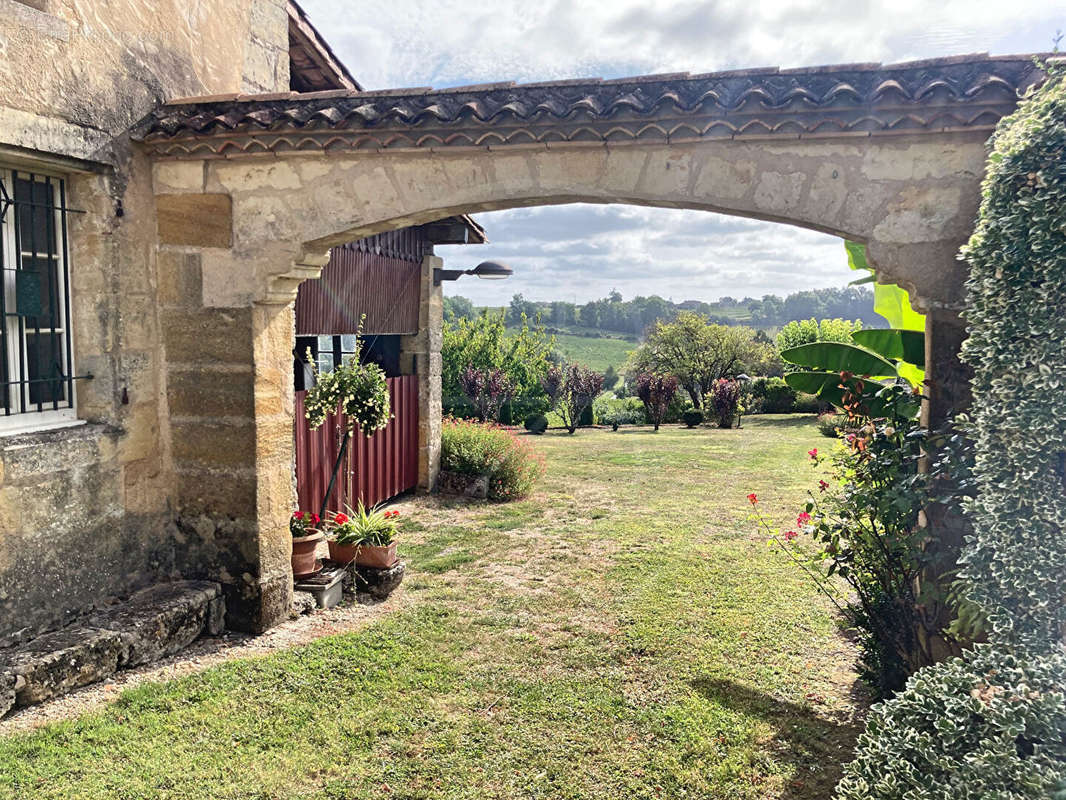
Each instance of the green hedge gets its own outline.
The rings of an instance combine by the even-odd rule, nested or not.
[[[999,124],[993,139],[977,227],[963,253],[971,268],[966,316],[970,332],[962,356],[973,368],[976,499],[970,508],[974,530],[963,551],[963,581],[970,599],[984,610],[991,624],[990,642],[968,656],[918,671],[899,696],[875,708],[836,796],[842,800],[1043,800],[1066,797],[1066,657],[1062,642],[1066,619],[1066,315],[1066,87],[1059,72]]]

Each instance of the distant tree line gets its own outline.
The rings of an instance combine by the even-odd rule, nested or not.
[[[885,327],[885,321],[873,311],[873,293],[869,288],[860,286],[810,290],[793,293],[784,298],[772,294],[764,295],[761,299],[724,297],[716,302],[688,301],[676,303],[655,295],[624,300],[620,293],[613,291],[605,298],[580,304],[563,301],[544,302],[527,300],[520,294],[515,294],[505,310],[506,324],[512,327],[520,326],[523,315],[529,320],[539,319],[542,325],[561,328],[581,326],[638,337],[658,321],[671,322],[683,311],[697,312],[712,323],[727,325],[748,325],[760,328],[779,327],[796,320],[838,318],[860,321],[864,327]],[[480,312],[468,298],[446,297],[444,303],[445,319],[474,319]]]

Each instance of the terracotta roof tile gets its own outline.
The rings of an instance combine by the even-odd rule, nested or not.
[[[436,91],[426,87],[376,91],[333,91],[299,95],[221,96],[183,99],[163,105],[134,131],[158,155],[181,155],[194,147],[218,153],[291,147],[283,132],[300,129],[302,147],[328,141],[331,147],[398,148],[505,145],[544,142],[612,142],[658,138],[683,139],[724,136],[879,134],[922,130],[987,129],[1015,106],[1019,92],[1043,77],[1031,56],[972,55],[888,65],[854,64],[783,70],[772,68],[737,70],[699,75],[670,74],[611,80],[581,79],[518,85],[504,82]]]

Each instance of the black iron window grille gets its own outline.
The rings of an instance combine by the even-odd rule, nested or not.
[[[14,169],[0,169],[0,320],[0,432],[48,425],[76,419],[74,376],[71,341],[67,225],[66,187],[62,178]]]

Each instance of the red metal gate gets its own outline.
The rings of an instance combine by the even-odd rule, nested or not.
[[[367,439],[356,427],[327,505],[329,511],[343,511],[346,505],[354,507],[360,498],[368,507],[416,486],[418,478],[418,376],[387,378],[393,418],[386,427]],[[296,392],[295,425],[296,474],[299,508],[317,512],[339,450],[343,415],[330,415],[320,428],[311,431],[305,416],[304,392]]]

